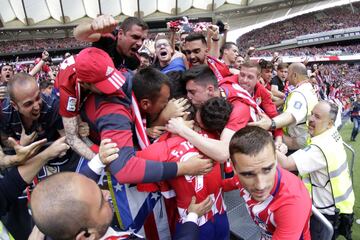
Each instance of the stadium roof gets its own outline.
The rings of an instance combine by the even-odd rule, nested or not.
[[[73,25],[90,18],[94,18],[100,14],[108,14],[114,16],[119,19],[123,19],[127,16],[135,16],[143,18],[145,20],[163,20],[167,18],[178,16],[207,16],[213,17],[222,12],[232,13],[232,12],[244,15],[251,12],[260,13],[266,10],[266,6],[276,8],[281,8],[281,6],[293,6],[322,1],[320,0],[0,0],[0,28],[6,30],[6,29],[23,28],[47,26],[60,26]]]

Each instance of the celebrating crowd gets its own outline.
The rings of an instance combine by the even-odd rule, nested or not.
[[[142,19],[127,17],[114,32],[119,23],[112,16],[102,15],[89,22],[78,25],[73,32],[78,41],[92,43],[78,54],[64,56],[64,61],[55,69],[48,66],[49,54],[45,51],[37,63],[29,70],[16,72],[9,64],[2,64],[0,93],[1,105],[1,163],[3,176],[0,180],[1,212],[0,238],[16,239],[230,239],[230,225],[223,196],[224,192],[237,190],[245,202],[250,217],[259,228],[261,239],[321,239],[321,225],[311,216],[312,206],[318,209],[334,227],[333,239],[340,235],[350,240],[355,198],[342,139],[337,129],[342,97],[337,91],[337,81],[331,78],[337,67],[314,66],[310,69],[303,63],[287,63],[275,61],[240,59],[238,45],[227,41],[217,25],[208,25],[203,32],[181,32],[178,43],[162,34],[144,45],[148,35],[148,26]],[[350,68],[344,65],[341,72],[351,72]],[[360,117],[353,114],[352,119]]]

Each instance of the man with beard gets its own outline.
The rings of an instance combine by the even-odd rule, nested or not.
[[[309,125],[308,130],[311,137],[311,144],[305,148],[299,150],[287,157],[279,152],[277,154],[279,163],[285,168],[291,171],[299,171],[300,174],[312,198],[313,204],[332,224],[334,228],[334,234],[332,239],[336,239],[339,234],[343,235],[347,239],[351,239],[351,228],[353,220],[353,209],[355,198],[348,167],[346,153],[341,136],[334,125],[337,116],[338,108],[335,104],[325,101],[321,101],[313,108],[311,116],[309,118]],[[312,226],[319,228],[320,224],[312,223]]]
[[[206,39],[204,35],[200,33],[190,33],[185,39],[185,44],[184,51],[186,56],[189,63],[189,67],[205,64],[209,66],[214,73],[219,82],[225,77],[231,75],[231,73],[228,68],[225,64],[215,57],[210,55],[208,45]],[[213,37],[212,41],[217,41],[220,39],[214,39]]]
[[[54,142],[64,135],[62,120],[59,114],[59,103],[57,98],[48,97],[41,93],[36,81],[34,77],[26,73],[18,73],[13,76],[8,83],[9,98],[6,98],[2,103],[2,111],[0,119],[2,146],[8,147],[7,138],[12,137],[20,142],[21,146],[26,146],[37,140],[46,138],[49,143]],[[26,193],[21,199],[19,198],[17,207],[10,212],[5,224],[10,232],[11,231],[16,239],[22,239],[27,238],[32,228],[31,218],[28,212]],[[56,156],[44,166],[38,175],[39,180],[57,172],[64,171],[75,171],[80,157],[70,150],[64,155]]]
[[[84,23],[77,26],[74,31],[75,38],[81,41],[93,42],[93,46],[102,49],[108,53],[112,59],[116,68],[118,69],[123,68],[133,70],[137,69],[140,63],[138,56],[138,51],[142,45],[147,36],[148,30],[147,24],[141,19],[134,17],[128,17],[121,23],[117,32],[113,32],[119,22],[109,15],[101,15],[96,18],[90,23]]]

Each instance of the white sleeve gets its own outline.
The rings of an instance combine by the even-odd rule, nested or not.
[[[292,114],[296,121],[296,124],[300,123],[305,121],[307,114],[307,103],[305,98],[301,93],[294,91],[296,92],[291,93],[290,98],[287,104],[287,108],[286,108],[285,112],[288,112]]]
[[[326,161],[325,157],[321,151],[317,146],[311,145],[303,149],[301,149],[290,155],[293,158],[298,170],[301,175],[304,174],[313,172],[322,169],[326,167]]]
[[[187,216],[185,222],[192,222],[196,224],[199,224],[197,223],[198,219],[198,215],[196,213],[192,212],[189,212]]]
[[[99,154],[96,154],[91,160],[88,164],[89,168],[94,172],[99,175],[100,175],[103,169],[104,169],[106,165],[104,165],[101,161],[99,157]]]

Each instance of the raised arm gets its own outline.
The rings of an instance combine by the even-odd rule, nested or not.
[[[109,33],[113,31],[119,22],[112,17],[113,16],[107,15],[101,15],[94,19],[90,22],[84,23],[79,24],[74,30],[74,36],[77,40],[89,42],[94,42],[98,41],[103,33]]]

